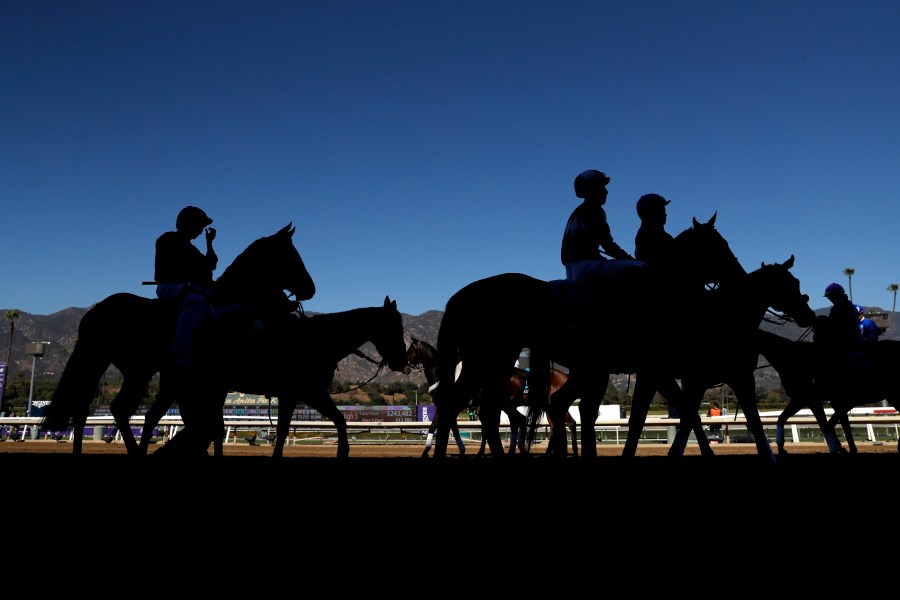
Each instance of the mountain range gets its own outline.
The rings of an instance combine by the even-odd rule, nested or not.
[[[60,375],[76,342],[79,323],[88,309],[72,307],[49,315],[35,315],[19,310],[19,317],[15,319],[12,346],[9,345],[10,332],[9,321],[1,318],[6,315],[6,309],[0,309],[0,360],[6,361],[9,349],[9,362],[8,377],[15,377],[17,373],[24,373],[30,376],[33,361],[37,375]],[[407,340],[411,335],[435,346],[443,312],[433,309],[417,316],[402,314]],[[335,376],[337,380],[352,383],[367,381],[374,373],[372,364],[357,356],[349,356],[340,362]],[[418,385],[425,383],[424,375],[414,370],[409,376],[386,370],[373,380],[378,383],[387,384],[403,381],[410,381]],[[790,339],[799,339],[804,330],[791,323],[779,325],[764,321],[761,327]],[[894,314],[873,308],[878,315],[876,322],[887,329],[881,339],[900,340],[900,329],[890,326]],[[781,385],[778,377],[772,368],[759,368],[756,372],[757,384],[767,390],[777,389]],[[46,342],[43,357],[35,359],[26,352],[28,344]],[[624,390],[632,383],[627,375],[613,375],[612,380],[617,389]],[[375,357],[377,353],[370,343],[361,348],[367,355]],[[818,315],[827,314],[828,308],[816,310]],[[766,362],[761,357],[759,366],[764,367]]]

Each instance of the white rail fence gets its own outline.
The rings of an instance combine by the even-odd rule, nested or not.
[[[865,429],[867,442],[879,442],[900,439],[900,414],[893,410],[865,409],[854,409],[849,418],[852,427]],[[432,423],[425,421],[389,422],[383,421],[348,422],[348,433],[352,436],[375,433],[384,435],[386,442],[390,434],[402,433],[415,435],[424,435]],[[224,422],[226,429],[226,443],[247,442],[243,437],[239,439],[238,432],[258,432],[263,440],[273,438],[275,429],[275,418],[243,417],[227,417]],[[720,425],[724,443],[746,436],[746,419],[742,414],[716,417],[700,417],[704,426]],[[21,439],[39,440],[41,417],[0,417],[0,432],[8,432],[16,428]],[[813,416],[806,409],[788,420],[788,440],[800,443],[820,431]],[[306,434],[319,433],[328,436],[336,436],[336,430],[330,421],[292,421],[288,444],[303,443]],[[670,433],[680,420],[673,418],[649,416],[644,426],[642,442],[667,442],[668,436],[651,435],[663,432]],[[595,424],[599,435],[606,432],[610,442],[623,443],[628,431],[628,420],[624,418],[598,418]],[[86,428],[90,430],[88,437],[100,441],[116,426],[112,416],[88,417]],[[167,438],[173,436],[184,424],[179,416],[166,416],[157,427]],[[469,439],[480,441],[480,422],[462,419],[458,421],[459,428]],[[777,422],[777,413],[765,413],[761,419],[769,437],[774,439],[774,429]],[[129,422],[137,435],[145,422],[143,416],[135,416]],[[542,428],[545,437],[550,432],[546,422]],[[111,441],[122,441],[118,433]],[[509,426],[503,426],[503,431],[508,434]],[[70,441],[72,432],[66,432]]]

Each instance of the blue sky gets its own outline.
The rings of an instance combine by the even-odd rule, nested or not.
[[[503,272],[523,272],[545,280],[564,278],[558,247],[566,220],[577,204],[571,181],[583,169],[598,168],[612,177],[607,212],[615,239],[630,252],[639,222],[634,207],[638,196],[652,191],[670,198],[668,230],[674,234],[718,212],[717,225],[747,270],[796,255],[795,273],[814,308],[830,306],[821,293],[832,280],[847,285],[843,269],[851,268],[854,301],[891,310],[889,284],[900,282],[900,34],[900,5],[895,1],[428,1],[138,1],[24,2],[0,0],[0,193],[3,270],[0,305],[39,315],[92,304],[120,290],[151,296],[155,240],[188,203],[203,207],[215,220],[220,273],[250,242],[294,222],[296,243],[319,289],[305,310],[331,313],[380,303],[389,294],[408,315],[443,309],[449,296],[471,281]]]

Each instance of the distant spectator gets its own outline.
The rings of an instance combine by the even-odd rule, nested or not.
[[[722,412],[719,403],[715,400],[708,411],[707,416],[710,417],[717,417],[721,416]],[[709,429],[711,436],[719,437],[721,433],[721,425],[716,423],[710,425]]]

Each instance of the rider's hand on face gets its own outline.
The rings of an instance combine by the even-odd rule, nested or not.
[[[216,236],[216,229],[209,226],[206,230],[206,241],[211,243],[214,240]]]

